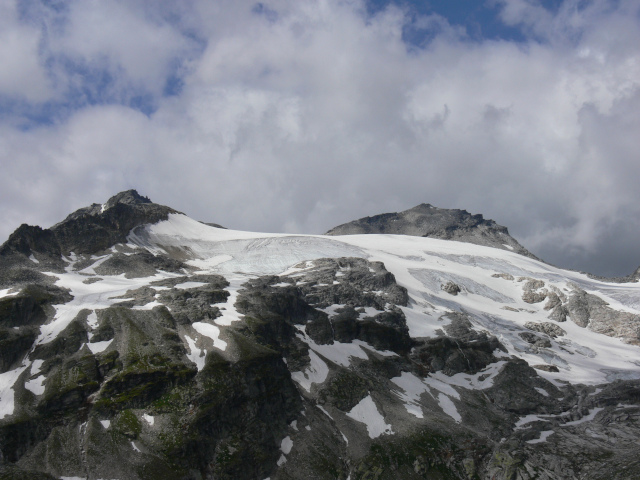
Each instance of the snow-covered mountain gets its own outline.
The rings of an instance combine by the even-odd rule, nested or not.
[[[0,248],[0,478],[165,479],[410,479],[414,478],[501,479],[640,478],[640,283],[612,283],[550,266],[509,246],[497,248],[468,242],[489,220],[448,230],[465,230],[466,242],[399,234],[353,234],[342,236],[267,234],[229,230],[206,225],[130,191],[74,213],[50,229],[22,225]]]

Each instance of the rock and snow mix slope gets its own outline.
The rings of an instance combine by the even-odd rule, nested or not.
[[[42,478],[197,478],[267,478],[425,478],[429,473],[447,478],[612,478],[638,470],[631,444],[623,447],[610,439],[639,434],[640,346],[640,283],[610,283],[556,268],[509,250],[447,240],[396,235],[354,235],[334,237],[241,232],[208,226],[168,209],[154,209],[145,198],[144,207],[163,219],[135,226],[123,242],[98,251],[81,254],[34,248],[13,253],[6,262],[15,286],[5,279],[0,292],[2,367],[0,379],[0,467],[11,474],[41,472]],[[83,445],[106,448],[121,461],[119,467],[85,452]],[[110,211],[97,207],[69,219],[75,222],[89,215],[95,225]],[[64,460],[51,460],[61,449],[72,453]],[[73,243],[59,223],[57,237]]]
[[[176,256],[176,250],[189,259],[185,262],[214,274],[233,275],[236,292],[243,279],[263,275],[283,274],[292,265],[321,258],[358,257],[381,262],[408,291],[411,301],[407,307],[403,307],[411,337],[435,336],[444,327],[442,316],[450,311],[465,312],[471,315],[475,329],[498,336],[510,355],[516,355],[530,363],[557,367],[558,371],[541,371],[546,379],[589,384],[601,383],[619,378],[640,379],[640,349],[625,342],[636,343],[640,340],[640,283],[612,284],[592,279],[584,274],[559,269],[517,254],[492,248],[444,240],[396,235],[354,235],[330,238],[318,236],[263,234],[216,229],[194,221],[183,215],[171,215],[168,221],[145,227],[143,231],[129,237],[131,242],[154,252]],[[568,314],[569,321],[555,322],[565,333],[549,340],[550,346],[543,348],[533,346],[519,335],[549,322],[550,309],[545,307],[551,294],[569,297],[581,291],[597,296],[618,312],[629,314],[628,328],[613,329],[610,336],[593,332],[588,325],[577,325]],[[538,290],[545,291],[535,303],[526,298],[527,284],[532,279],[541,281]],[[454,282],[462,289],[460,294],[454,296],[441,289],[449,280]]]

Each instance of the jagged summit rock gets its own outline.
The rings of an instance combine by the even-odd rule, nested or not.
[[[387,213],[359,219],[338,226],[328,231],[325,235],[384,234],[397,234],[435,238],[459,241],[509,250],[536,259],[536,257],[516,241],[509,233],[507,228],[489,219],[484,219],[482,214],[471,214],[465,210],[437,208],[429,204],[424,203],[405,211],[396,213]]]
[[[47,229],[24,224],[19,227],[0,248],[0,257],[16,253],[27,255],[38,253],[55,256],[66,255],[72,252],[79,254],[93,254],[108,248],[117,243],[125,242],[128,234],[134,227],[144,224],[151,224],[167,219],[169,214],[178,212],[171,208],[153,203],[149,198],[139,195],[136,190],[127,190],[112,197],[104,204],[93,204],[73,212],[61,222]]]
[[[87,207],[80,208],[66,217],[63,221],[51,227],[54,228],[69,221],[87,216],[97,216],[119,204],[126,205],[136,205],[151,204],[153,203],[148,197],[142,196],[134,189],[121,192],[113,196],[104,204],[99,204],[95,203]]]

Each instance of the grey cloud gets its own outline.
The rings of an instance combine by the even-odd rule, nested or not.
[[[5,173],[0,180],[0,232],[4,238],[23,221],[49,226],[80,206],[104,200],[117,191],[129,187],[197,218],[240,229],[319,233],[341,223],[367,215],[402,210],[423,202],[480,213],[505,225],[528,249],[557,264],[605,274],[627,274],[640,264],[640,251],[633,241],[640,230],[639,198],[634,180],[640,177],[638,128],[640,105],[640,29],[629,28],[628,3],[621,2],[617,10],[590,10],[579,18],[580,38],[515,45],[507,42],[470,43],[439,19],[436,35],[424,49],[409,49],[402,41],[403,25],[416,20],[393,8],[369,18],[360,2],[283,2],[267,2],[273,14],[266,16],[253,11],[251,2],[215,2],[163,3],[165,16],[121,3],[111,25],[141,25],[137,33],[116,27],[102,30],[97,39],[73,31],[57,39],[54,48],[91,58],[104,54],[123,67],[121,81],[134,78],[156,93],[176,55],[187,55],[180,94],[172,97],[156,96],[157,110],[148,116],[125,106],[94,106],[81,109],[61,123],[18,132],[9,121],[0,124],[0,159]],[[164,52],[142,45],[133,54],[117,46],[141,41],[140,32],[154,32]],[[503,2],[505,15],[515,24],[527,15],[528,3]],[[101,28],[85,10],[82,31]],[[551,15],[558,28],[568,19],[564,11]],[[615,30],[622,38],[612,43],[605,30]],[[88,44],[74,49],[69,45],[79,38]],[[147,67],[137,70],[136,59],[143,58]]]

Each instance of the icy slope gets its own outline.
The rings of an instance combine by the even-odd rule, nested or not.
[[[218,273],[237,278],[234,285],[251,276],[286,273],[288,268],[302,261],[328,257],[359,257],[382,262],[402,286],[407,287],[411,300],[410,305],[403,308],[412,337],[434,336],[443,326],[442,315],[452,310],[470,313],[475,330],[485,331],[498,337],[511,354],[522,358],[532,365],[553,365],[559,372],[540,371],[546,378],[576,383],[595,384],[622,378],[640,378],[640,348],[625,343],[620,339],[594,332],[569,320],[557,324],[566,333],[551,340],[547,348],[534,348],[518,334],[532,331],[524,325],[549,322],[550,311],[544,309],[545,301],[532,303],[524,301],[525,286],[530,279],[541,280],[545,285],[538,289],[569,296],[576,288],[597,296],[616,310],[633,315],[640,315],[640,283],[613,284],[591,279],[584,274],[563,270],[509,251],[454,241],[396,235],[353,235],[328,238],[324,236],[265,234],[218,229],[196,222],[183,215],[172,214],[167,221],[137,229],[128,239],[131,243],[157,253],[163,253],[187,259],[187,263],[210,273]],[[458,285],[462,291],[455,297],[440,288],[450,281]]]

